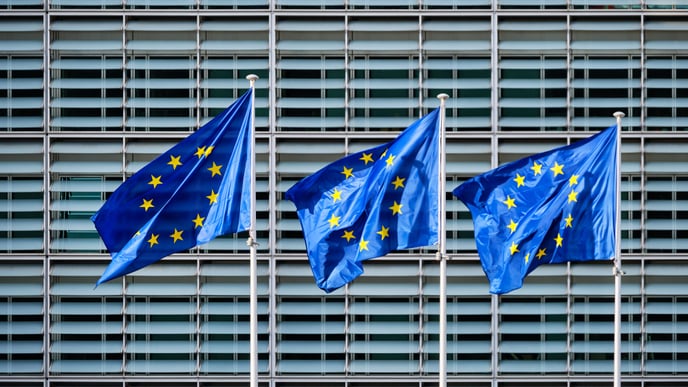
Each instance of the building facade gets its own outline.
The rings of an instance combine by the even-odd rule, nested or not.
[[[302,177],[343,156],[390,140],[411,122],[439,105],[436,95],[447,92],[447,136],[448,364],[448,385],[453,387],[612,386],[613,330],[613,282],[611,262],[541,266],[527,278],[524,288],[504,296],[491,296],[475,250],[470,213],[449,192],[464,180],[500,164],[584,138],[615,123],[613,112],[624,111],[622,145],[622,375],[624,387],[688,386],[688,1],[679,0],[1,0],[0,9],[0,385],[23,387],[193,387],[248,386],[249,359],[248,252],[245,234],[225,236],[187,253],[173,255],[143,270],[93,288],[110,259],[89,219],[122,180],[226,107],[248,88],[247,74],[257,74],[257,216],[259,284],[259,379],[261,387],[436,387],[438,360],[439,267],[432,248],[403,251],[365,263],[366,272],[349,286],[325,295],[313,282],[294,206],[284,199],[284,192]]]

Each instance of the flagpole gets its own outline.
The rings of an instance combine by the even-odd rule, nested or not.
[[[251,131],[252,137],[251,141],[250,170],[251,181],[250,198],[250,208],[251,218],[248,238],[246,242],[250,249],[250,299],[249,303],[250,315],[250,337],[249,341],[250,347],[250,387],[258,387],[258,363],[257,320],[257,263],[256,252],[257,248],[256,235],[256,192],[255,157],[255,82],[259,77],[254,74],[250,74],[245,77],[249,82],[252,90],[251,99]]]
[[[439,171],[438,176],[439,180],[438,191],[438,247],[437,258],[440,264],[439,305],[439,380],[438,387],[446,387],[447,368],[447,318],[446,314],[447,304],[446,273],[446,234],[445,230],[446,216],[445,204],[446,200],[445,188],[446,168],[445,141],[445,120],[446,116],[445,111],[446,101],[449,97],[449,94],[441,93],[436,96],[440,101],[439,132]]]
[[[621,201],[621,191],[620,187],[621,181],[620,177],[621,169],[621,120],[626,114],[619,111],[613,114],[616,118],[617,125],[616,160],[616,218],[615,239],[614,276],[615,280],[614,287],[614,351],[613,366],[614,374],[613,387],[621,387],[621,377],[620,375],[621,367],[621,277],[623,273],[621,270],[621,215],[620,207]]]

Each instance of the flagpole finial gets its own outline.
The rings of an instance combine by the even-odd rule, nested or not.
[[[441,93],[437,95],[437,98],[444,101],[445,100],[449,98],[449,95],[445,93]]]
[[[618,119],[625,117],[625,113],[620,111],[616,111],[618,112],[613,113],[613,116],[617,118]]]
[[[255,81],[259,79],[259,76],[255,74],[248,74],[246,77],[247,80],[249,80],[251,88],[252,86],[253,88]]]

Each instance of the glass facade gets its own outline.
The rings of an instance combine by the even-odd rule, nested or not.
[[[256,95],[259,377],[261,387],[436,387],[439,353],[439,265],[431,248],[402,251],[366,263],[364,276],[328,296],[314,286],[294,205],[284,199],[284,192],[302,177],[343,156],[390,140],[417,118],[438,106],[437,93],[447,93],[447,250],[452,259],[448,262],[448,385],[453,387],[612,386],[613,330],[613,280],[610,262],[551,265],[532,272],[523,288],[505,296],[491,296],[476,254],[470,213],[449,191],[466,179],[500,164],[584,138],[615,123],[613,112],[624,111],[622,149],[622,374],[624,387],[688,386],[688,1],[675,0],[0,0],[0,385],[24,387],[204,387],[247,386],[249,377],[249,302],[247,234],[227,235],[186,253],[177,254],[136,273],[93,288],[110,259],[89,218],[124,179],[226,107],[248,88],[247,74],[259,74]]]

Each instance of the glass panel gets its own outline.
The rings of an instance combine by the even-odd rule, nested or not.
[[[566,20],[548,18],[547,20],[537,19],[519,19],[502,18],[499,23],[499,49],[502,54],[517,54],[526,53],[551,54],[560,55],[564,54],[567,47],[567,41]]]
[[[11,132],[34,132],[43,130],[43,61],[41,57],[26,55],[13,47],[14,43],[9,40],[14,33],[2,32],[0,40],[0,88],[0,131]],[[22,34],[31,35],[30,31]],[[4,45],[8,45],[7,49],[3,49]],[[5,54],[10,51],[9,55]]]
[[[567,330],[568,326],[567,301],[565,297],[539,297],[535,298],[513,297],[502,297],[500,305],[500,319],[499,323],[500,341],[499,368],[501,373],[505,374],[520,373],[545,373],[550,374],[565,373],[567,369]],[[527,283],[524,287],[531,287]]]
[[[492,369],[491,297],[487,292],[488,284],[480,265],[474,262],[455,262],[447,265],[447,334],[447,370],[449,375],[470,374],[490,374]],[[430,260],[423,268],[424,297],[423,302],[423,372],[430,375],[439,372],[439,263]]]
[[[52,344],[50,354],[50,368],[53,374],[116,374],[121,373],[123,361],[123,322],[121,312],[123,308],[121,282],[115,281],[101,285],[94,290],[94,285],[105,267],[105,264],[79,264],[61,262],[52,264],[50,290],[51,294],[50,327]]]
[[[248,375],[249,371],[250,334],[249,317],[249,270],[248,263],[209,261],[200,266],[199,330],[199,338],[200,374],[205,375],[221,374]],[[257,289],[258,303],[258,371],[263,373],[267,371],[270,353],[268,345],[269,312],[268,293],[268,268],[266,264],[258,262],[258,285]]]
[[[349,111],[350,127],[354,130],[364,131],[371,130],[403,130],[418,117],[419,106],[418,95],[418,59],[414,57],[391,57],[355,56],[351,63],[351,68],[349,76],[351,88],[349,104]]]
[[[51,130],[62,131],[79,131],[83,130],[98,131],[115,131],[122,130],[123,124],[122,59],[115,56],[72,56],[62,51],[55,51],[52,65],[51,96]],[[83,36],[89,34],[79,34]]]
[[[509,131],[514,130],[554,130],[561,131],[567,129],[567,81],[566,58],[562,57],[549,57],[515,58],[502,57],[500,65],[500,124],[501,130]]]
[[[660,253],[676,253],[688,251],[688,244],[685,243],[686,233],[688,229],[688,177],[652,176],[647,178],[646,229],[646,244],[647,252]],[[652,164],[664,165],[673,169],[672,162],[659,162],[665,157],[658,154],[652,154],[652,158],[649,158],[648,163],[656,161]],[[685,155],[674,155],[673,159],[680,158]]]
[[[44,290],[43,283],[44,270],[42,261],[35,261],[31,262],[24,260],[20,262],[5,260],[0,263],[0,354],[0,375],[40,375],[44,372],[43,361],[44,340],[43,299]]]
[[[647,58],[647,79],[646,83],[647,93],[647,129],[658,131],[684,131],[688,129],[685,119],[688,115],[688,62],[688,58],[680,56],[656,56]]]
[[[50,146],[51,168],[53,174],[51,178],[50,214],[51,224],[51,252],[104,252],[105,247],[100,239],[90,218],[103,204],[107,193],[116,188],[121,181],[122,165],[121,142],[113,141],[87,141],[63,139],[53,141]]]
[[[340,291],[334,293],[340,295],[325,295],[315,284],[307,264],[285,263],[278,265],[278,278],[277,293],[279,297],[276,314],[277,324],[277,371],[281,374],[318,374],[325,375],[345,373],[345,331],[345,301]]]
[[[197,316],[194,312],[197,306],[196,296],[196,264],[190,263],[158,262],[130,275],[125,278],[127,286],[126,329],[126,372],[130,374],[194,374],[196,370],[196,322]]]
[[[0,253],[32,252],[37,253],[43,252],[44,218],[43,177],[41,176],[43,169],[42,160],[43,144],[42,140],[25,140],[3,139],[0,149]]]
[[[425,64],[426,73],[423,87],[425,95],[423,106],[428,109],[434,109],[437,105],[437,94],[446,93],[450,96],[446,104],[446,128],[447,132],[456,131],[489,131],[491,127],[491,84],[490,61],[489,57],[466,58],[462,56],[431,56],[426,59]]]
[[[572,81],[573,91],[572,109],[573,113],[573,129],[597,131],[606,128],[615,123],[614,112],[621,111],[627,114],[622,123],[624,130],[638,130],[639,126],[641,93],[640,82],[641,74],[639,57],[614,57],[576,56],[573,60],[573,77]]]

